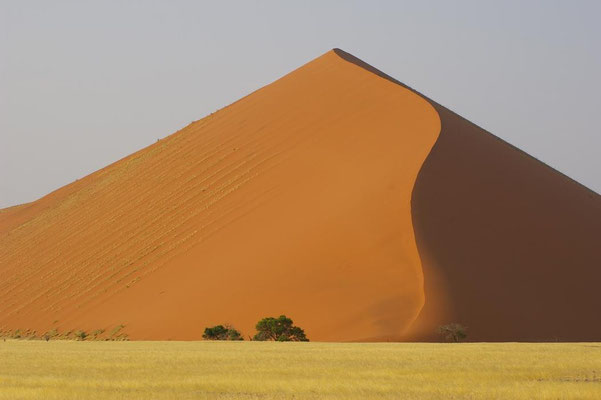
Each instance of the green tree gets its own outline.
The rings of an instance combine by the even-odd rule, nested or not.
[[[218,325],[206,328],[202,337],[207,340],[243,340],[240,332],[230,326],[226,325]]]
[[[256,328],[257,332],[252,340],[263,341],[309,341],[306,337],[303,329],[293,325],[293,321],[284,315],[277,318],[271,317],[264,318],[256,324]]]
[[[439,327],[438,332],[446,341],[459,342],[467,338],[467,327],[464,326],[458,323],[450,323],[452,324],[443,325]]]

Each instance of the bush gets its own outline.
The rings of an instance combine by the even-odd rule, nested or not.
[[[202,337],[206,340],[243,340],[240,332],[228,325],[225,326],[221,325],[215,325],[217,326],[209,327],[205,328],[204,333]]]
[[[85,340],[88,335],[85,331],[79,330],[74,333],[76,334],[74,334],[78,341],[79,340]]]
[[[93,339],[96,339],[106,330],[102,329],[95,329],[91,334],[93,337]]]
[[[464,326],[458,323],[450,323],[452,324],[444,325],[440,326],[438,330],[439,333],[446,341],[459,342],[467,338],[467,327]]]
[[[58,333],[57,329],[52,329],[44,334],[42,338],[47,341],[48,341],[53,338],[57,336],[58,334]]]
[[[122,324],[120,324],[112,329],[109,334],[109,338],[113,338],[118,333],[126,326]]]
[[[271,317],[264,318],[257,323],[256,327],[257,333],[252,340],[263,341],[309,341],[306,337],[303,329],[299,327],[294,326],[292,320],[284,315],[277,318]]]

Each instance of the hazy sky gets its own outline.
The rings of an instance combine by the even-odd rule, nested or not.
[[[205,1],[14,1],[0,1],[0,207],[28,202],[104,166],[147,145],[269,83],[336,46],[368,62],[585,185],[601,193],[601,131],[598,120],[601,108],[601,1],[411,1]]]

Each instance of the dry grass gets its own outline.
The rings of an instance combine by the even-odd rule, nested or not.
[[[588,343],[576,344],[545,343],[537,344],[387,344],[216,342],[116,342],[22,341],[8,340],[0,343],[0,399],[321,399],[493,399],[596,399],[601,398],[601,344]]]

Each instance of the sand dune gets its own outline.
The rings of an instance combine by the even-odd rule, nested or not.
[[[228,322],[250,336],[259,317],[287,313],[314,340],[431,340],[438,324],[457,321],[469,326],[474,340],[598,340],[601,335],[601,322],[594,312],[601,304],[594,287],[600,276],[601,252],[594,247],[601,237],[601,197],[343,51],[336,48],[264,88],[146,148],[30,204],[0,211],[0,328],[37,330],[106,329],[122,323],[131,339],[199,339],[206,325]]]

